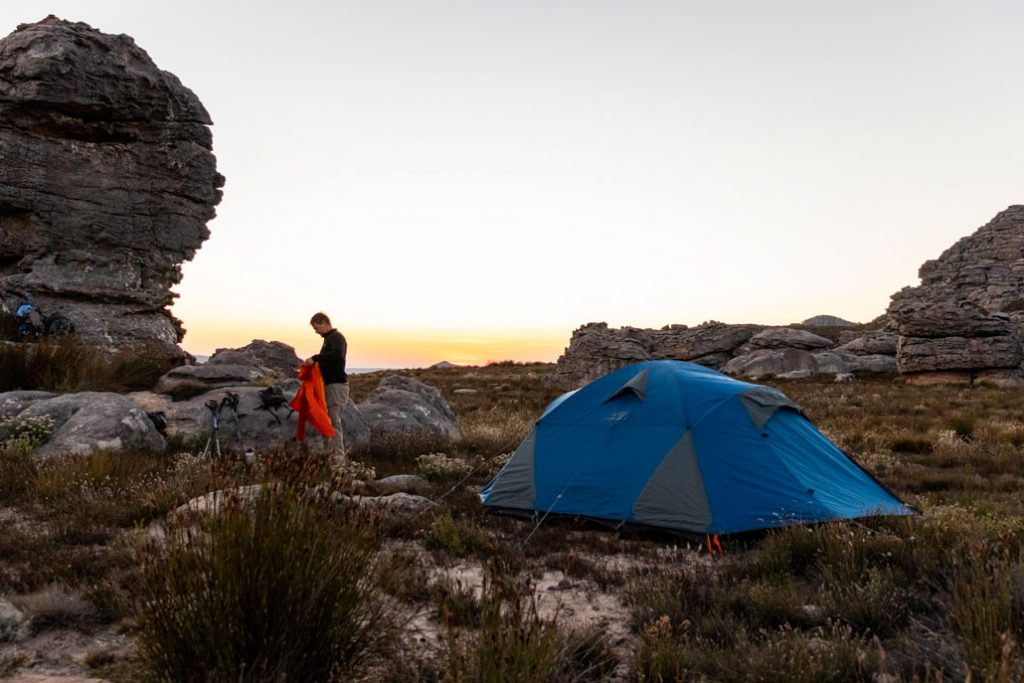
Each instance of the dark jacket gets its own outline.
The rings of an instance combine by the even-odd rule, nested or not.
[[[345,370],[347,347],[347,343],[343,335],[335,329],[331,330],[323,335],[324,341],[320,353],[311,357],[319,365],[325,384],[347,383],[347,375]]]

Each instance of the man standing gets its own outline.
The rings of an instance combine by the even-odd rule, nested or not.
[[[330,419],[336,435],[327,443],[327,457],[344,463],[346,457],[343,433],[342,415],[349,398],[349,389],[345,367],[346,363],[347,343],[345,337],[333,327],[329,318],[324,312],[318,312],[310,319],[310,324],[315,331],[324,338],[321,352],[303,361],[307,365],[318,363],[325,385],[326,404]]]

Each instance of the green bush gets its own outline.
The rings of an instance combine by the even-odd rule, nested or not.
[[[422,539],[425,548],[433,550],[440,550],[453,557],[464,557],[472,552],[487,549],[487,540],[483,529],[476,525],[452,518],[451,510],[446,509],[442,512],[437,513],[429,527],[422,532]]]
[[[153,678],[162,681],[318,681],[347,680],[386,639],[386,603],[376,582],[379,525],[363,512],[327,510],[295,490],[281,486],[265,487],[253,502],[231,504],[196,527],[173,526],[168,532],[166,547],[151,550],[144,565],[139,593],[141,652]]]

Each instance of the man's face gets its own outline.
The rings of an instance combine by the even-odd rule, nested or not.
[[[312,323],[311,325],[316,333],[322,335],[329,331],[330,331],[330,325],[326,323]]]

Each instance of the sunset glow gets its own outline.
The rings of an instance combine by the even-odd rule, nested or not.
[[[459,365],[480,365],[495,361],[554,361],[567,345],[571,330],[555,331],[526,330],[512,334],[503,331],[483,330],[470,331],[399,329],[372,330],[339,324],[338,328],[345,336],[349,345],[348,366],[355,368],[400,368],[423,367],[444,361]],[[198,320],[194,330],[187,331],[183,347],[195,355],[210,355],[218,348],[235,348],[246,345],[254,339],[275,340],[294,346],[298,355],[303,359],[319,351],[320,339],[307,324],[307,320],[295,320],[295,326],[270,325],[258,320],[238,320],[229,324]]]

